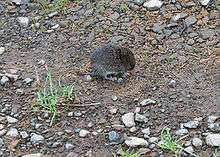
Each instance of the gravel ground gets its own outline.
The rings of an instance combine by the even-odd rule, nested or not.
[[[128,1],[118,0],[83,0],[79,2],[72,1],[62,10],[56,9],[53,1],[47,4],[40,0],[0,0],[0,129],[0,156],[5,157],[69,157],[111,157],[113,153],[120,155],[120,146],[141,152],[142,156],[153,157],[170,157],[171,153],[160,148],[157,144],[161,142],[160,133],[165,126],[171,128],[172,134],[177,138],[187,135],[182,141],[184,150],[180,155],[184,157],[190,156],[207,157],[217,155],[220,141],[220,21],[219,5],[217,0],[171,0],[167,1],[157,0],[132,0]],[[92,79],[85,73],[89,72],[90,53],[96,48],[110,42],[127,46],[134,52],[136,60],[136,66],[122,85],[109,81],[97,79]],[[54,78],[68,85],[74,84],[76,92],[76,101],[58,105],[59,116],[50,127],[51,114],[31,110],[36,96],[36,92],[40,89],[39,80],[42,88],[46,74],[45,65],[49,68]]]

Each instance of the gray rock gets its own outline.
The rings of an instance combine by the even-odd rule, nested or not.
[[[186,26],[189,27],[193,25],[197,22],[197,20],[195,16],[188,16],[185,20]]]
[[[202,145],[203,144],[201,139],[199,138],[193,138],[192,141],[193,146],[197,147],[201,147]]]
[[[31,78],[25,78],[24,81],[26,84],[29,84],[33,82],[33,79]]]
[[[79,157],[79,155],[77,153],[71,152],[69,153],[68,153],[66,157]]]
[[[162,33],[162,31],[165,27],[166,25],[161,22],[157,22],[159,23],[155,23],[153,26],[152,30],[156,33]]]
[[[127,113],[123,115],[122,116],[122,121],[126,127],[131,127],[135,126],[134,115],[134,113],[130,112],[131,113]]]
[[[145,117],[145,116],[138,113],[136,113],[135,116],[135,121],[144,123],[148,122],[148,118]]]
[[[178,130],[175,132],[176,135],[181,136],[188,134],[190,132],[186,129],[183,128]]]
[[[23,5],[29,3],[29,0],[11,0],[11,2],[15,3],[17,5]]]
[[[116,141],[120,140],[120,135],[115,131],[110,131],[108,134],[108,138],[110,142],[118,142]]]
[[[11,129],[7,132],[6,136],[15,137],[19,137],[19,134],[17,129],[15,128],[9,128]]]
[[[184,151],[186,151],[188,153],[193,154],[194,151],[192,146],[189,146],[185,148]]]
[[[2,138],[0,138],[0,149],[4,146],[4,142]]]
[[[175,80],[171,80],[168,85],[169,87],[174,88],[176,87],[177,83]]]
[[[207,122],[210,123],[214,123],[219,117],[220,119],[220,116],[210,115],[212,116],[208,116],[208,118]]]
[[[143,5],[145,8],[151,11],[157,10],[161,8],[163,4],[163,2],[159,0],[147,0]]]
[[[44,156],[40,153],[35,153],[37,154],[29,154],[21,156],[22,157],[42,157]]]
[[[89,82],[93,80],[92,79],[91,75],[86,75],[85,78],[85,80]]]
[[[23,139],[25,139],[29,137],[28,133],[25,131],[21,131],[20,134]]]
[[[5,9],[3,5],[1,3],[0,5],[0,14],[4,13]]]
[[[3,85],[7,84],[6,83],[10,81],[8,77],[4,76],[3,75],[0,81],[0,84]]]
[[[91,133],[87,130],[81,129],[79,132],[79,136],[85,138],[83,137],[89,136],[87,135]]]
[[[70,143],[66,143],[65,145],[65,149],[68,150],[72,150],[75,146],[74,145]]]
[[[140,104],[141,106],[145,106],[152,105],[156,104],[156,101],[151,99],[144,99]]]
[[[30,21],[29,17],[18,17],[17,20],[20,25],[20,26],[24,27],[28,27],[28,26],[30,22]]]
[[[179,13],[175,15],[171,18],[171,22],[176,22],[187,17],[188,15],[188,13]]]
[[[146,1],[144,0],[134,0],[134,2],[135,4],[140,6],[144,4],[143,3]]]
[[[130,147],[135,147],[142,146],[147,147],[148,145],[148,143],[145,139],[136,137],[129,137],[125,140],[125,144]]]
[[[6,118],[9,124],[10,123],[15,123],[19,121],[15,118],[8,116],[6,116]]]
[[[219,132],[220,130],[220,123],[210,123],[209,122],[208,127],[212,132]]]
[[[5,47],[0,47],[0,55],[2,55],[5,51],[6,50]]]
[[[146,128],[141,131],[141,132],[148,136],[150,135],[150,128]]]
[[[207,6],[210,2],[212,0],[199,0],[199,2],[200,2],[202,6]]]
[[[30,140],[32,144],[38,144],[43,143],[44,139],[45,138],[41,135],[35,134],[37,133],[32,133],[31,135],[31,139]]]
[[[118,35],[120,36],[115,36],[110,39],[110,42],[113,44],[117,44],[118,42],[123,40],[124,38],[124,36]]]
[[[209,134],[206,138],[206,142],[208,145],[215,146],[219,146],[220,144],[220,134]]]
[[[6,134],[7,132],[7,130],[5,129],[1,130],[0,131],[0,137]]]
[[[186,123],[184,123],[184,127],[188,128],[193,129],[197,128],[199,125],[199,121],[195,120],[194,121],[190,121]]]
[[[160,140],[156,137],[151,137],[150,139],[149,137],[149,142],[152,143],[156,143]]]
[[[206,30],[202,30],[200,33],[200,37],[205,40],[211,38],[213,38],[215,35],[216,34],[214,30],[212,29],[204,29]]]
[[[110,17],[111,19],[116,20],[120,17],[120,14],[118,12],[114,12]]]
[[[118,97],[117,99],[117,96],[113,95],[112,98],[113,101],[117,101]]]
[[[49,18],[51,18],[58,15],[59,14],[56,10],[55,12],[53,12],[49,14],[48,15]]]

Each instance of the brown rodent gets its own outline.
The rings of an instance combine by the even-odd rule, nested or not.
[[[113,80],[111,79],[114,78],[121,77],[118,75],[123,75],[128,71],[133,70],[135,66],[135,59],[134,55],[130,49],[125,47],[120,46],[111,44],[107,44],[98,48],[91,53],[91,60],[92,72],[91,74],[92,76],[101,78]]]

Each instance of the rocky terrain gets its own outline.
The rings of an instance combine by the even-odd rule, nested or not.
[[[65,5],[54,1],[49,2],[42,0],[0,0],[0,157],[103,157],[120,156],[120,146],[139,152],[141,156],[154,157],[166,157],[173,156],[172,152],[160,148],[162,130],[166,127],[171,128],[172,135],[177,139],[182,138],[181,142],[184,149],[179,156],[215,157],[220,156],[218,148],[220,144],[220,27],[220,4],[218,0],[118,0],[91,0],[71,1]],[[90,54],[96,47],[111,42],[128,46],[134,52],[137,64],[135,68],[129,75],[125,83],[121,85],[107,80],[93,79],[87,74]],[[33,110],[33,103],[36,98],[36,94],[39,89],[39,81],[42,87],[47,73],[45,66],[51,71],[54,79],[60,79],[63,84],[74,85],[76,94],[76,101],[58,105],[59,116],[50,126],[51,114]]]

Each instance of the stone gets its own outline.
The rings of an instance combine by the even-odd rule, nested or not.
[[[17,129],[15,128],[10,128],[6,135],[6,136],[15,137],[19,137],[19,134]]]
[[[148,136],[150,135],[150,128],[145,128],[144,130],[143,128],[141,132]]]
[[[121,15],[117,12],[113,12],[115,13],[111,14],[110,18],[114,20],[117,20],[120,16]]]
[[[24,81],[26,84],[29,84],[33,82],[33,79],[31,78],[25,78]]]
[[[120,135],[115,131],[110,131],[108,134],[108,138],[110,142],[118,142],[116,141],[120,140]]]
[[[135,121],[139,122],[146,123],[148,122],[148,118],[145,117],[145,116],[138,113],[135,113]]]
[[[3,75],[0,81],[0,84],[3,85],[7,84],[6,83],[10,81],[8,77],[4,76]]]
[[[155,105],[156,103],[156,101],[151,99],[145,99],[139,104],[142,106]]]
[[[194,121],[190,121],[186,123],[184,123],[184,127],[191,129],[194,129],[198,127],[199,125],[199,121],[195,120]]]
[[[220,130],[220,123],[210,123],[209,122],[208,127],[212,132],[219,132]]]
[[[187,129],[183,128],[178,130],[175,132],[176,135],[181,136],[188,134],[189,132]]]
[[[209,123],[213,123],[219,118],[220,118],[219,116],[211,115],[212,116],[208,116],[208,118],[207,122]]]
[[[29,0],[11,0],[11,2],[15,3],[17,5],[22,5],[30,3],[29,2]]]
[[[112,108],[109,110],[110,114],[116,114],[118,110],[117,108]]]
[[[215,32],[213,29],[204,29],[206,30],[202,30],[200,33],[200,37],[204,40],[208,40],[206,39],[213,38],[214,37],[216,33]]]
[[[188,153],[193,154],[194,151],[192,146],[189,146],[185,148],[184,151],[186,151]]]
[[[135,4],[140,6],[144,4],[143,3],[146,1],[144,0],[134,0],[134,2]]]
[[[18,17],[17,20],[20,25],[20,26],[24,27],[28,27],[28,26],[30,22],[30,21],[29,17]]]
[[[36,153],[38,154],[29,154],[21,156],[22,157],[42,157],[44,156],[40,153]]]
[[[5,51],[6,50],[5,47],[0,47],[0,55],[2,55]]]
[[[44,139],[45,138],[41,135],[34,133],[31,134],[31,139],[30,140],[32,144],[38,144],[43,143]]]
[[[169,81],[168,85],[170,88],[175,88],[177,84],[178,83],[174,80],[170,80],[170,83]]]
[[[125,140],[125,144],[130,147],[135,147],[142,146],[147,147],[148,145],[148,143],[145,139],[136,137],[129,137]]]
[[[29,137],[28,133],[25,131],[21,131],[20,134],[23,139],[25,139]]]
[[[200,2],[202,6],[207,6],[210,2],[212,0],[199,0],[199,2]]]
[[[171,18],[171,22],[177,22],[182,19],[186,18],[188,15],[188,13],[178,13]]]
[[[85,137],[89,135],[87,134],[91,133],[87,130],[81,129],[79,132],[79,136],[84,138]]]
[[[3,147],[4,143],[3,139],[1,137],[0,139],[0,149]]]
[[[161,22],[157,22],[159,23],[155,23],[152,28],[152,31],[156,33],[162,33],[162,31],[165,27],[165,25]]]
[[[5,9],[3,5],[1,3],[0,5],[0,14],[4,13]]]
[[[149,138],[149,143],[156,143],[160,140],[156,137],[153,137]]]
[[[113,95],[112,98],[113,101],[117,101],[118,100],[117,96]]]
[[[134,115],[134,113],[130,112],[131,113],[127,113],[123,115],[122,116],[122,121],[126,127],[131,127],[135,126]]]
[[[145,8],[151,11],[153,11],[157,10],[161,8],[163,4],[163,2],[159,0],[147,0],[143,5]]]
[[[58,15],[59,14],[56,10],[55,12],[53,12],[49,14],[48,15],[49,18],[51,18]]]
[[[199,138],[193,138],[192,141],[192,145],[196,147],[201,147],[202,145],[203,144],[201,139]]]
[[[197,20],[195,16],[189,16],[185,19],[185,23],[187,27],[189,27],[193,25],[197,22]]]
[[[66,157],[79,157],[79,155],[77,153],[71,152],[69,153],[68,153]]]
[[[85,80],[89,82],[93,80],[92,79],[91,75],[86,75],[85,78]]]
[[[220,144],[220,134],[211,134],[207,135],[206,139],[206,143],[211,146],[219,146]]]
[[[74,145],[70,143],[66,143],[65,145],[65,149],[68,150],[72,150],[75,146]]]
[[[15,123],[19,121],[15,118],[8,116],[6,116],[6,118],[9,124],[10,123]]]

